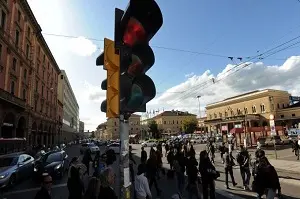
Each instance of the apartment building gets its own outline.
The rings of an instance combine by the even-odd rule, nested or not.
[[[58,100],[62,102],[63,104],[63,116],[62,135],[62,139],[66,142],[74,139],[79,131],[79,106],[77,102],[76,98],[69,81],[66,72],[63,70],[61,70],[59,75],[58,82]]]
[[[38,145],[40,144],[51,145],[55,143],[59,134],[59,129],[60,123],[57,96],[57,83],[60,70],[41,32],[42,31],[26,0],[20,1],[7,0],[0,3],[0,128],[0,137],[7,138],[17,137],[20,138],[26,138],[28,145]]]
[[[209,126],[209,131],[212,132],[222,134],[226,139],[226,134],[230,133],[235,135],[238,144],[243,143],[244,138],[248,139],[250,143],[256,143],[257,138],[263,136],[270,136],[270,115],[274,116],[277,135],[282,135],[285,133],[285,129],[300,124],[300,103],[291,99],[295,98],[286,91],[270,89],[266,89],[264,90],[257,90],[233,97],[207,105],[206,108],[207,117],[204,123]]]

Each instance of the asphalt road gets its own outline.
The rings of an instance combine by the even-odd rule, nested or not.
[[[255,194],[251,192],[246,192],[242,190],[241,183],[241,179],[239,174],[239,170],[238,168],[234,170],[234,173],[238,186],[231,190],[226,190],[224,186],[224,174],[222,173],[220,178],[216,182],[217,194],[217,198],[223,199],[228,198],[239,198],[236,196],[240,196],[242,198],[255,198]],[[17,185],[13,188],[6,191],[4,194],[3,198],[10,199],[17,199],[24,198],[29,199],[34,198],[35,194],[39,189],[39,185],[30,179],[29,179]],[[53,199],[68,199],[68,190],[66,186],[67,180],[67,175],[65,175],[63,179],[55,181],[53,185],[52,194]],[[162,190],[162,194],[160,198],[171,198],[172,195],[177,192],[176,187],[176,181],[167,179],[163,176],[158,182],[160,189]],[[299,187],[293,186],[289,184],[282,184],[282,190],[283,194],[288,196],[290,196],[286,198],[299,198],[300,192]],[[70,159],[76,156],[80,156],[79,152],[79,148],[78,144],[66,149]],[[118,159],[113,166],[116,173],[116,182],[115,189],[118,193],[119,176],[118,167]],[[134,150],[134,154],[136,154],[136,159],[139,163],[140,149],[140,145],[133,145]],[[223,166],[220,161],[219,154],[216,154],[217,158],[216,165],[217,169],[222,172],[223,170]],[[205,149],[205,145],[196,145],[195,148],[198,155],[201,150]],[[153,198],[156,198],[156,192],[153,186],[152,190]],[[164,156],[163,163],[164,161],[164,167],[169,168],[166,160]],[[88,180],[87,177],[84,181],[85,185],[87,185]],[[105,149],[99,149],[103,151]],[[149,150],[149,148],[146,149]]]

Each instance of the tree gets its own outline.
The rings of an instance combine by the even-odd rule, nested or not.
[[[160,136],[159,135],[159,131],[158,126],[156,122],[157,121],[152,120],[154,121],[152,121],[148,124],[149,130],[152,134],[153,137],[155,138],[159,138]]]
[[[91,138],[95,138],[95,132],[93,130],[91,133]]]
[[[184,120],[182,125],[182,129],[185,133],[190,134],[194,133],[195,129],[196,130],[198,123],[197,119],[193,118],[189,118],[189,119]]]

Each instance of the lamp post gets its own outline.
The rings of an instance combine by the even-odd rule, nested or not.
[[[272,114],[270,114],[269,119],[270,126],[272,139],[273,139],[274,149],[275,157],[277,160],[277,156],[276,143],[275,137],[276,135],[276,130],[275,126],[274,115]]]
[[[199,118],[201,118],[201,110],[200,101],[201,95],[199,95],[197,96],[199,107]]]

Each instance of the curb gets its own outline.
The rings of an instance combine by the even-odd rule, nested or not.
[[[245,198],[235,195],[234,194],[218,188],[216,186],[216,193],[223,196],[227,198],[241,199],[245,199]]]
[[[296,186],[300,186],[300,180],[291,179],[279,178],[280,183],[288,184],[291,185]]]

